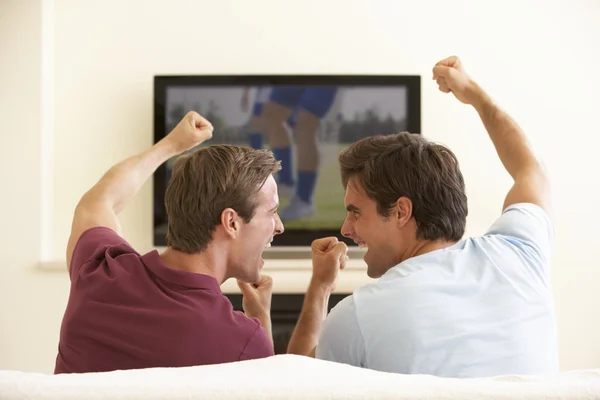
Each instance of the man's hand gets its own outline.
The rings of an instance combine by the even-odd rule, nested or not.
[[[169,142],[178,155],[204,142],[212,137],[213,127],[211,123],[195,111],[189,111],[177,125],[167,136],[164,140]]]
[[[243,295],[243,300],[242,304],[245,314],[249,317],[261,318],[264,316],[269,316],[270,312],[272,293],[272,286],[273,282],[271,277],[266,275],[262,275],[260,280],[254,284],[250,284],[239,281],[237,283]]]
[[[438,62],[433,69],[433,78],[438,84],[439,90],[445,93],[453,93],[456,98],[463,103],[473,105],[482,94],[480,89],[476,83],[467,75],[458,57],[453,56]]]
[[[334,291],[339,270],[344,268],[348,259],[347,252],[347,246],[344,242],[339,242],[336,237],[329,237],[318,239],[312,242],[312,255],[313,271],[312,282],[321,285],[328,287]]]

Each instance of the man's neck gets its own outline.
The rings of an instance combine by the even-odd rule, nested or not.
[[[199,253],[189,254],[168,247],[160,256],[165,265],[170,268],[194,273],[207,275],[215,278],[220,286],[226,278],[226,262],[223,256],[224,252],[217,251],[209,245],[207,249]]]

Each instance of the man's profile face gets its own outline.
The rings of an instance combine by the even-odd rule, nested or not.
[[[284,228],[278,214],[279,201],[276,182],[271,175],[259,190],[258,197],[258,203],[253,218],[247,223],[242,223],[240,239],[236,245],[237,258],[241,268],[238,274],[243,275],[243,279],[239,277],[235,277],[249,283],[254,283],[258,281],[260,277],[260,272],[264,265],[264,260],[262,254],[265,248],[269,247],[275,235],[283,233]]]
[[[341,231],[343,235],[350,238],[361,247],[367,249],[364,259],[368,267],[367,273],[370,278],[378,278],[390,268],[399,263],[399,256],[400,234],[394,215],[387,218],[378,213],[376,201],[367,196],[359,181],[352,176],[347,185],[344,201],[347,212]]]

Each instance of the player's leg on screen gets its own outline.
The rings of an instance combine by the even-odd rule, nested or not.
[[[258,149],[262,149],[263,147],[265,132],[266,129],[262,115],[265,102],[268,101],[271,90],[269,87],[258,87],[256,94],[254,104],[251,111],[251,118],[248,125],[248,135],[250,148]]]
[[[277,179],[278,185],[278,194],[281,199],[292,199],[295,193],[294,170],[292,161],[294,158],[294,147],[289,144],[275,149],[274,152],[277,157],[286,161],[282,162],[282,168]],[[293,134],[293,130],[295,126],[295,120],[298,110],[294,109],[290,115],[283,124],[283,127],[288,143],[293,143],[291,140]]]
[[[315,210],[313,202],[313,197],[318,177],[319,158],[318,139],[318,133],[321,120],[333,105],[337,91],[337,87],[306,88],[300,101],[298,113],[295,118],[293,135],[297,148],[297,182],[295,196],[290,205],[283,210],[280,215],[282,219],[289,220],[306,218],[314,214]]]
[[[263,108],[263,103],[255,102],[252,112],[252,116],[249,123],[249,135],[248,133],[249,143],[250,147],[257,149],[263,149],[263,140],[265,128],[262,117],[261,116]]]
[[[300,99],[302,92],[302,87],[277,87],[272,89],[269,101],[265,104],[262,116],[265,126],[269,145],[276,159],[281,161],[281,169],[278,174],[278,184],[281,193],[294,186],[293,171],[293,157],[290,136],[284,125],[287,119],[291,116],[294,109]]]
[[[293,132],[294,127],[295,129],[297,115],[299,110],[297,108],[292,111],[292,112],[285,122],[286,127],[288,128],[290,132]]]

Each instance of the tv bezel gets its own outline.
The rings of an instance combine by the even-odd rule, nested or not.
[[[154,144],[168,133],[165,132],[166,120],[166,92],[169,87],[226,86],[249,87],[275,85],[298,85],[359,86],[382,86],[386,87],[401,86],[407,88],[407,105],[408,109],[407,120],[407,132],[421,134],[421,75],[334,75],[321,74],[317,75],[154,75],[153,110],[153,120]],[[351,239],[343,237],[339,230],[324,229],[314,230],[286,229],[282,235],[275,236],[272,244],[271,251],[284,250],[295,250],[309,248],[313,240],[321,237],[334,236],[351,246],[356,247]],[[157,235],[155,231],[155,202],[159,193],[158,177],[164,174],[166,163],[161,165],[153,176],[153,208],[152,214],[153,246],[158,247],[166,247],[166,238],[161,235]],[[388,132],[374,132],[374,134]],[[340,207],[344,206],[340,201]]]

